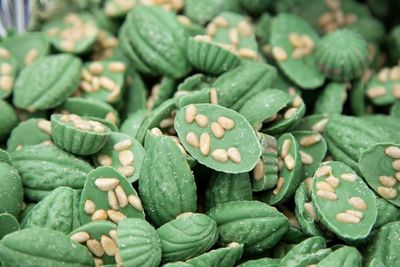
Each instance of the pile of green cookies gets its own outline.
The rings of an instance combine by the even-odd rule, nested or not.
[[[351,0],[116,0],[33,1],[31,31],[18,35],[11,32],[0,43],[0,267],[100,266],[231,267],[315,267],[397,267],[400,263],[400,24],[396,25],[396,18],[384,20],[399,1],[369,1],[365,4]]]

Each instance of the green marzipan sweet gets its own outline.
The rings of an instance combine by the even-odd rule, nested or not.
[[[18,171],[21,176],[23,185],[25,190],[29,189],[35,192],[41,192],[44,194],[38,194],[42,197],[31,199],[38,201],[45,195],[49,194],[49,192],[59,186],[67,186],[76,189],[82,189],[85,182],[86,176],[93,168],[86,162],[60,149],[56,145],[40,144],[38,145],[28,146],[11,154],[14,166]],[[32,193],[32,195],[25,191],[26,195],[25,196],[29,198],[33,197],[37,194]]]
[[[277,77],[277,73],[275,68],[269,65],[253,62],[248,62],[247,64],[243,64],[219,76],[212,85],[216,89],[218,97],[218,104],[222,106],[230,108],[237,111],[241,109],[245,102],[257,93],[271,87]]]
[[[145,150],[139,142],[134,138],[128,135],[122,133],[116,132],[111,132],[110,136],[105,144],[97,153],[92,155],[92,159],[95,166],[111,166],[115,168],[123,175],[127,178],[129,182],[133,182],[138,180],[140,171],[142,167],[146,154]]]
[[[125,219],[118,225],[117,230],[119,253],[124,266],[132,266],[155,267],[159,266],[161,259],[161,247],[160,240],[154,227],[144,220],[140,219]]]
[[[79,213],[79,192],[69,187],[60,186],[55,189],[38,203],[28,214],[21,223],[22,229],[34,227],[38,227],[50,229],[62,232],[68,234],[76,228],[80,226]]]
[[[208,251],[214,244],[217,240],[218,236],[216,222],[211,218],[206,215],[197,213],[183,213],[174,220],[167,223],[157,229],[157,233],[161,241],[162,255],[162,262],[171,262],[185,260],[198,256]]]
[[[267,135],[262,133],[257,133],[259,139],[262,147],[262,152],[261,159],[257,162],[256,166],[253,170],[252,175],[252,191],[257,192],[273,188],[276,184],[278,179],[278,158],[277,143],[276,139],[272,136]]]
[[[244,244],[244,254],[253,254],[260,253],[274,246],[283,236],[287,231],[289,227],[289,223],[286,217],[274,208],[264,203],[256,201],[234,201],[220,204],[208,211],[208,215],[216,221],[218,226],[219,239],[218,244],[225,246],[232,242],[236,242]]]
[[[60,232],[42,228],[29,228],[9,234],[0,242],[0,261],[2,266],[6,267],[10,266],[17,267],[38,266],[45,267],[63,266],[64,267],[89,267],[94,265],[92,256],[86,248],[69,239],[68,236]]]
[[[375,197],[373,193],[359,176],[349,167],[342,162],[334,161],[329,161],[321,164],[314,176],[311,194],[314,209],[318,219],[323,224],[340,238],[347,240],[358,240],[368,236],[376,220],[377,212]]]
[[[341,161],[345,164],[349,166],[358,173],[360,174],[358,162],[362,151],[377,143],[388,142],[392,139],[388,132],[381,127],[376,127],[375,124],[356,117],[348,116],[332,116],[325,127],[324,136],[328,145],[328,150],[335,160]]]
[[[283,257],[278,266],[281,267],[293,266],[294,267],[303,267],[308,266],[313,264],[317,264],[330,253],[331,253],[331,249],[327,248],[326,247],[325,239],[319,236],[309,238],[298,244],[294,247]]]
[[[281,259],[267,258],[263,258],[259,259],[246,261],[238,265],[237,267],[278,267],[280,260]]]
[[[192,104],[186,106],[178,111],[175,118],[175,128],[182,144],[191,156],[203,164],[215,170],[230,173],[239,173],[249,171],[254,168],[261,154],[261,147],[254,131],[245,118],[233,110],[216,105],[208,104]],[[236,150],[239,158],[232,156],[228,150]],[[196,122],[196,117],[207,120],[204,124],[198,120]],[[195,118],[188,120],[186,116],[194,114]],[[221,118],[229,122],[227,124],[221,122]],[[204,143],[210,147],[206,150],[204,147]],[[209,139],[203,143],[201,138]],[[212,127],[219,127],[214,131]],[[190,140],[190,136],[192,136],[194,140]]]
[[[121,38],[126,40],[126,45],[123,50],[129,49],[128,54],[135,64],[139,66],[138,70],[148,72],[149,70],[153,74],[160,74],[176,78],[182,77],[188,72],[189,68],[186,56],[186,52],[187,34],[183,27],[176,21],[176,16],[172,13],[170,13],[159,7],[149,6],[141,6],[134,9],[128,15],[123,26],[124,30],[121,31]],[[143,64],[145,68],[139,68]]]
[[[10,105],[5,101],[0,99],[0,114],[3,114],[0,118],[0,140],[1,142],[5,140],[14,127],[18,124],[18,119],[17,114],[11,105]]]
[[[378,197],[376,200],[376,204],[378,212],[377,219],[374,225],[373,229],[375,229],[379,228],[384,225],[391,222],[398,221],[400,220],[400,208],[397,207],[392,204],[386,200]]]
[[[286,55],[286,59],[282,60],[278,60],[276,54],[275,56],[278,65],[288,77],[291,80],[303,89],[316,89],[324,83],[325,77],[319,71],[316,65],[315,48],[318,45],[319,37],[315,30],[304,20],[300,17],[286,13],[281,13],[272,20],[270,43],[273,48],[271,49],[282,49]],[[289,38],[289,34],[296,34],[299,36],[307,36],[312,44],[308,44],[309,53],[303,55],[299,58],[295,58],[294,54],[299,48],[294,49],[293,45]]]
[[[44,142],[48,142],[51,141],[51,134],[47,130],[49,125],[50,127],[50,122],[44,119],[31,118],[26,120],[19,123],[11,132],[10,136],[7,141],[7,151],[11,153],[18,149],[22,148],[27,146],[40,144]],[[40,128],[39,125],[45,125],[47,128]]]
[[[362,36],[355,32],[347,29],[341,29],[328,34],[324,36],[317,47],[316,56],[317,65],[321,72],[329,78],[336,81],[348,81],[360,77],[369,64],[367,43],[362,37]]]
[[[312,201],[311,196],[311,188],[308,188],[308,182],[313,182],[310,178],[309,180],[302,182],[296,191],[294,200],[295,204],[295,212],[296,218],[300,226],[300,229],[309,235],[314,236],[324,236],[324,233],[317,222],[317,220]]]
[[[0,64],[1,70],[0,77],[1,81],[0,90],[0,99],[4,99],[6,98],[12,93],[14,85],[15,78],[17,74],[18,70],[18,68],[16,60],[14,57],[7,48],[3,47],[2,46],[4,45],[4,41],[3,41],[0,48],[2,54],[0,57]]]
[[[88,51],[92,48],[96,41],[98,33],[98,29],[91,14],[89,13],[82,12],[80,13],[66,13],[60,16],[56,16],[52,18],[43,26],[43,30],[47,33],[49,39],[52,44],[58,51],[75,54],[82,54]],[[78,35],[78,38],[74,37]]]
[[[22,208],[23,198],[23,190],[22,186],[21,179],[16,169],[15,169],[10,165],[4,162],[0,162],[0,213],[6,212],[18,218],[20,212]]]
[[[302,177],[303,179],[311,177],[315,174],[314,173],[321,163],[326,155],[327,149],[327,145],[325,140],[322,135],[314,131],[294,131],[292,133],[299,145],[300,156],[302,164]]]
[[[91,77],[89,81],[85,75],[81,75],[81,82],[80,87],[82,95],[80,96],[83,98],[95,99],[110,103],[111,104],[118,104],[120,101],[124,93],[124,80],[125,76],[126,66],[123,62],[119,61],[111,60],[103,60],[90,62],[85,63],[82,68],[82,73],[84,73],[88,76]],[[94,71],[91,69],[94,68]]]
[[[69,233],[70,239],[75,241],[83,245],[83,246],[87,246],[87,241],[92,243],[109,244],[108,250],[104,250],[103,255],[95,255],[92,251],[93,257],[99,258],[103,261],[104,265],[111,264],[115,264],[115,252],[109,248],[114,247],[117,248],[115,241],[116,235],[116,225],[110,222],[104,221],[97,221],[93,222],[87,223],[77,228],[73,231]],[[85,234],[85,238],[80,237]]]
[[[327,114],[341,114],[343,110],[343,107],[347,97],[346,84],[344,83],[329,83],[323,90],[318,97],[315,102],[314,109],[314,114],[324,113]]]
[[[46,35],[42,32],[29,32],[21,34],[15,35],[7,38],[2,41],[2,45],[9,50],[18,63],[18,68],[21,69],[42,57],[48,54],[50,49],[50,44],[48,39]]]
[[[119,117],[118,113],[112,106],[105,102],[99,100],[93,99],[89,99],[74,97],[66,99],[64,103],[59,107],[60,113],[67,114],[75,114],[81,116],[87,116],[96,117],[107,120],[117,125],[119,124]]]
[[[360,156],[359,165],[362,175],[370,187],[380,196],[400,208],[400,195],[398,191],[399,185],[398,187],[400,177],[398,171],[400,171],[400,161],[396,160],[400,157],[400,146],[392,143],[378,143],[363,151]]]
[[[283,203],[287,201],[292,197],[302,180],[302,165],[299,152],[299,145],[295,138],[294,138],[293,134],[287,133],[278,138],[278,180],[276,184],[275,188],[268,191],[264,191],[259,199],[267,204],[274,205]]]
[[[201,255],[188,260],[186,263],[191,267],[200,267],[204,266],[215,267],[228,267],[235,266],[235,263],[239,261],[242,255],[243,251],[243,245],[235,242],[228,244],[228,247],[221,248],[215,249]]]
[[[4,238],[3,237],[13,232],[15,232],[19,230],[20,228],[20,226],[17,219],[12,215],[8,213],[0,213],[0,240]],[[1,263],[1,258],[0,261]]]
[[[118,224],[124,217],[133,218],[139,218],[144,219],[144,214],[142,205],[136,191],[128,180],[115,169],[112,167],[102,166],[88,173],[83,191],[81,195],[79,206],[80,206],[80,219],[82,224],[83,224],[96,220],[96,214],[102,211],[102,213],[107,212],[107,217],[99,220],[109,220]],[[87,206],[94,206],[92,209]]]
[[[0,163],[5,163],[10,165],[12,164],[11,162],[11,158],[8,152],[7,151],[0,148]]]
[[[276,114],[281,110],[287,106],[291,100],[290,95],[281,90],[277,89],[267,89],[269,90],[264,90],[254,95],[249,99],[246,102],[239,111],[240,114],[244,116],[255,129],[261,128],[263,122],[269,119]]]
[[[107,142],[111,132],[109,128],[98,122],[82,118],[76,115],[61,115],[55,114],[51,116],[51,126],[52,138],[57,146],[68,152],[80,155],[90,155],[99,151]]]
[[[365,251],[364,258],[364,263],[366,267],[396,266],[400,260],[398,251],[400,250],[400,243],[398,242],[398,238],[400,235],[400,221],[389,223],[380,228],[376,234],[374,235]]]
[[[240,64],[240,59],[235,54],[228,50],[222,47],[218,43],[214,43],[211,41],[204,41],[199,38],[193,37],[188,38],[187,52],[187,56],[190,63],[197,69],[203,72],[216,75],[223,73],[229,70],[234,68]]]
[[[139,182],[139,189],[140,193],[146,213],[150,218],[154,225],[160,226],[174,219],[180,214],[186,212],[196,212],[197,206],[197,197],[195,180],[189,165],[185,157],[181,152],[172,139],[166,136],[158,136],[148,133],[146,147],[146,152],[147,156],[144,162],[141,172]]]
[[[251,185],[248,173],[231,174],[220,172],[213,172],[208,183],[205,194],[205,209],[208,210],[220,204],[232,201],[241,200],[252,200],[252,192]]]
[[[139,129],[141,125],[146,118],[149,112],[145,109],[141,109],[132,113],[125,119],[120,128],[120,132],[128,135],[132,137],[136,138]]]
[[[354,247],[344,246],[334,251],[321,260],[318,264],[319,266],[334,267],[338,266],[347,267],[361,267],[362,265],[361,260],[362,262],[362,257],[359,251],[355,248]]]
[[[32,111],[49,109],[57,106],[63,102],[68,96],[72,94],[78,85],[80,78],[81,60],[78,58],[68,54],[57,54],[59,55],[46,56],[36,61],[22,70],[15,83],[13,98],[13,102],[16,107]]]

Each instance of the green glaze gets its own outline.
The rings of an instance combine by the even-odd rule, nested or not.
[[[242,255],[243,251],[243,245],[238,243],[234,242],[228,245],[228,247],[221,248],[215,249],[201,255],[188,260],[186,262],[189,266],[194,267],[210,266],[211,267],[226,267],[235,266],[235,263],[239,261]]]
[[[75,54],[82,54],[88,51],[92,48],[96,41],[98,33],[98,29],[92,17],[89,13],[67,13],[64,15],[54,17],[43,26],[43,30],[47,33],[49,39],[52,44],[58,51]]]
[[[224,1],[218,0],[217,1],[213,0],[205,0],[201,1],[191,0],[186,0],[185,3],[184,9],[184,13],[188,18],[194,22],[204,25],[205,24],[211,20],[216,16],[217,16],[223,7],[224,3]]]
[[[132,266],[155,267],[159,266],[161,259],[161,247],[160,240],[154,227],[144,220],[140,219],[125,219],[118,225],[117,230],[119,252],[123,266]]]
[[[216,105],[208,104],[191,104],[179,110],[176,115],[175,120],[175,128],[182,144],[185,148],[196,160],[212,169],[229,173],[237,173],[249,171],[254,168],[261,154],[261,147],[255,133],[245,118],[233,110]],[[210,144],[209,151],[201,151],[198,147],[188,143],[187,137],[188,133],[195,135],[197,140],[200,140],[202,135],[204,136],[208,135]],[[197,118],[200,114],[207,117],[207,125],[203,128],[198,125],[198,122],[192,121],[189,124],[185,119],[188,109],[194,109]],[[229,129],[224,129],[217,120],[222,117],[226,117],[233,123],[233,127],[226,127]],[[228,158],[227,149],[236,148],[240,154],[240,160]],[[212,125],[219,126],[223,132],[223,136],[216,137],[211,129]],[[222,152],[226,157],[218,160],[218,151]]]
[[[324,135],[326,141],[328,145],[328,150],[335,160],[339,160],[350,167],[358,173],[359,173],[359,167],[358,162],[362,151],[370,147],[371,145],[382,142],[390,142],[391,137],[387,131],[380,127],[376,127],[375,124],[355,117],[347,116],[332,116],[327,124],[325,128]]]
[[[377,212],[375,197],[373,193],[358,175],[349,167],[342,162],[332,161],[323,163],[315,173],[311,193],[313,206],[318,220],[339,237],[345,240],[356,240],[364,238],[368,236],[376,220]]]
[[[241,200],[252,200],[252,192],[251,185],[248,173],[231,174],[220,172],[213,172],[206,188],[205,197],[205,209],[208,210],[220,204],[232,201]]]
[[[189,68],[185,53],[187,33],[181,25],[176,20],[176,16],[172,13],[166,11],[160,7],[148,6],[140,6],[128,14],[120,34],[123,43],[125,43],[122,47],[129,57],[135,64],[138,70],[145,73],[160,74],[177,78],[184,76],[188,71]]]
[[[147,131],[150,130],[155,127],[162,128],[163,131],[168,132],[169,128],[170,128],[174,125],[163,128],[162,125],[160,125],[163,120],[172,118],[176,108],[175,98],[174,100],[173,98],[166,101],[159,106],[153,110],[152,110],[150,114],[146,114],[147,116],[145,120],[142,123],[137,132],[136,139],[143,144]]]
[[[17,114],[13,108],[13,107],[3,100],[0,100],[0,114],[3,114],[0,118],[0,142],[4,141],[9,135],[11,131],[18,123],[18,119]]]
[[[146,108],[146,104],[147,98],[148,93],[146,85],[143,81],[140,75],[130,66],[128,66],[126,76],[126,87],[124,100],[125,102],[124,113],[127,118],[131,114],[139,110]]]
[[[23,199],[23,190],[22,186],[21,179],[16,169],[4,162],[0,162],[0,213],[9,213],[17,218],[22,209]]]
[[[360,157],[359,164],[362,175],[370,187],[380,196],[400,208],[400,197],[398,193],[398,178],[400,174],[397,174],[397,160],[400,156],[396,153],[400,146],[392,143],[380,143],[372,146],[362,152]]]
[[[279,112],[275,118],[271,120],[264,123],[262,131],[269,134],[274,135],[282,134],[286,132],[296,128],[300,123],[305,114],[306,110],[306,106],[303,100],[300,96],[294,96],[292,101],[283,109]]]
[[[0,261],[3,266],[10,266],[21,267],[34,266],[51,267],[55,266],[74,267],[86,267],[93,266],[94,262],[90,253],[86,248],[69,239],[68,236],[60,232],[42,228],[29,228],[9,234],[4,238],[0,244]]]
[[[203,214],[193,213],[183,213],[174,220],[167,223],[156,230],[161,242],[162,254],[162,262],[171,262],[189,259],[198,256],[207,251],[212,247],[217,240],[218,235],[216,222],[211,218]]]
[[[367,42],[362,37],[362,36],[355,32],[347,29],[341,29],[328,34],[322,38],[321,43],[317,46],[316,57],[317,65],[321,72],[329,78],[336,81],[347,81],[361,77],[362,73],[366,70],[369,64],[368,51]]]
[[[267,135],[262,133],[257,133],[258,137],[260,141],[262,148],[262,152],[261,159],[257,162],[256,166],[253,170],[252,175],[252,187],[253,191],[257,192],[272,188],[275,186],[278,179],[278,161],[277,140],[272,136]]]
[[[287,106],[291,100],[290,95],[278,89],[267,89],[269,90],[264,90],[256,94],[246,101],[242,107],[239,111],[240,114],[244,116],[255,129],[261,129],[264,121],[268,121],[281,110]]]
[[[343,110],[343,107],[347,97],[346,84],[342,83],[329,83],[323,90],[316,100],[314,107],[314,114],[324,113],[327,114],[341,114]]]
[[[134,138],[136,138],[139,129],[141,125],[146,118],[149,112],[145,109],[141,109],[132,113],[125,119],[120,128],[121,133],[127,134],[128,135]]]
[[[257,93],[271,87],[275,80],[277,75],[275,68],[269,65],[253,62],[248,62],[247,64],[243,64],[238,67],[227,72],[219,76],[214,82],[212,86],[217,90],[218,100],[219,105],[231,108],[237,111],[241,108],[248,99]]]
[[[373,228],[375,229],[379,228],[384,225],[391,222],[398,221],[400,220],[400,209],[392,204],[386,200],[378,197],[376,200],[376,204],[378,212],[377,219],[375,223]]]
[[[87,246],[86,241],[91,240],[95,240],[101,244],[103,242],[104,244],[106,240],[114,246],[117,246],[114,239],[116,238],[116,225],[110,222],[104,221],[97,221],[93,222],[87,223],[77,228],[73,231],[69,233],[69,237],[73,240],[83,245],[83,246]],[[115,264],[115,254],[112,250],[104,251],[102,256],[93,254],[93,257],[98,257],[102,260],[104,264]],[[86,238],[79,239],[80,236],[85,233],[88,235],[84,237]]]
[[[156,84],[152,87],[150,96],[148,100],[147,101],[146,106],[148,110],[151,110],[159,106],[164,102],[171,98],[174,94],[177,88],[177,84],[176,80],[167,76],[166,76],[161,79],[159,83]]]
[[[142,167],[146,154],[144,149],[140,143],[136,139],[125,134],[116,132],[112,132],[106,143],[96,154],[92,155],[92,159],[95,166],[111,166],[115,168],[122,174],[127,177],[130,182],[138,180],[140,171]],[[124,154],[130,155],[132,160],[125,161],[121,158],[125,155]],[[121,144],[121,142],[127,142],[127,144],[120,149],[114,146]],[[101,159],[105,157],[109,159],[107,160]]]
[[[11,158],[8,152],[7,151],[0,148],[0,161],[1,163],[5,163],[10,165],[12,164],[11,162]]]
[[[118,126],[119,122],[119,117],[118,113],[112,106],[105,102],[93,99],[89,99],[73,97],[67,99],[59,108],[61,114],[75,114],[81,116],[87,116],[96,117],[107,120],[113,123]]]
[[[281,267],[291,266],[296,267],[305,267],[313,264],[317,264],[331,252],[331,249],[326,248],[325,239],[321,237],[317,236],[318,237],[312,237],[307,239],[293,247],[287,254],[283,257],[278,266]]]
[[[46,143],[51,142],[51,135],[47,130],[50,123],[48,120],[42,119],[31,118],[21,122],[13,129],[7,142],[7,149],[10,153],[27,146],[40,144],[45,142]],[[39,124],[47,126],[45,128],[39,128]],[[29,132],[29,135],[26,133]]]
[[[307,234],[313,236],[324,236],[322,229],[320,229],[315,212],[311,197],[311,184],[312,180],[308,179],[301,183],[296,191],[294,200],[295,202],[295,214],[301,230]]]
[[[374,105],[381,106],[391,104],[396,102],[400,97],[400,90],[399,86],[400,76],[397,74],[400,70],[400,66],[396,65],[391,68],[385,67],[379,70],[376,74],[371,77],[366,86],[365,94],[368,98]]]
[[[15,78],[17,74],[18,69],[17,62],[13,55],[11,54],[9,50],[4,47],[1,46],[0,49],[1,53],[0,60],[0,99],[2,99],[6,98],[12,93],[14,85]]]
[[[338,249],[334,251],[327,256],[318,263],[318,265],[322,266],[331,267],[339,266],[348,267],[362,267],[361,262],[362,258],[360,253],[356,248],[347,246]]]
[[[208,215],[216,221],[218,226],[219,239],[218,244],[225,246],[232,242],[236,242],[244,244],[244,254],[254,254],[262,252],[269,248],[273,247],[283,236],[287,232],[289,225],[287,218],[273,207],[257,201],[234,201],[220,204],[208,211]]]
[[[18,231],[20,228],[20,226],[17,219],[12,215],[8,213],[0,213],[0,240],[4,238],[3,237],[11,233]],[[1,263],[1,259],[0,261]]]
[[[81,83],[80,88],[83,98],[95,99],[103,101],[111,104],[115,104],[119,102],[124,92],[123,90],[126,66],[123,62],[111,60],[103,60],[99,61],[88,62],[84,64],[82,69],[82,73],[87,73],[88,78],[82,74],[81,77]],[[89,77],[91,77],[89,81]]]
[[[203,40],[198,37],[190,37],[188,41],[187,50],[187,56],[189,61],[192,66],[201,71],[210,74],[217,75],[225,72],[239,65],[240,61],[239,57],[231,51],[225,48],[219,44],[207,39]]]
[[[79,195],[78,191],[68,187],[60,186],[53,190],[34,207],[24,219],[21,223],[21,227],[24,228],[38,227],[50,229],[62,232],[66,235],[76,228],[80,226],[79,213]]]
[[[311,26],[304,20],[300,17],[286,13],[281,13],[272,21],[270,43],[273,48],[271,49],[281,48],[286,52],[287,58],[286,60],[277,61],[278,66],[282,69],[289,79],[299,86],[304,89],[313,89],[320,86],[324,83],[325,77],[318,70],[316,65],[315,48],[319,41],[319,36]],[[294,58],[293,55],[294,49],[289,39],[289,35],[291,33],[308,36],[313,41],[313,47],[310,47],[310,53],[300,58]]]
[[[19,69],[21,69],[25,66],[28,65],[49,53],[50,47],[49,41],[47,37],[44,33],[40,32],[30,32],[22,34],[16,35],[5,39],[2,43],[3,46],[8,49],[16,60]]]
[[[175,95],[176,96],[181,93],[180,91],[186,92],[190,92],[200,90],[204,88],[208,88],[211,87],[211,83],[215,80],[211,77],[206,76],[203,74],[199,73],[186,77],[178,86]]]
[[[97,215],[101,210],[107,213],[106,220],[117,223],[124,218],[139,218],[144,219],[143,207],[136,191],[124,176],[122,176],[115,168],[103,166],[105,167],[99,167],[88,173],[84,188],[81,197],[79,205],[80,207],[80,219],[82,224],[97,220]],[[110,181],[113,181],[111,185],[102,187],[100,183],[107,180],[111,183]],[[87,208],[89,202],[94,203],[94,207],[92,210]],[[104,220],[104,218],[100,218],[99,220]],[[113,213],[118,213],[114,215]]]
[[[75,115],[51,115],[51,130],[54,143],[65,151],[80,155],[89,155],[94,154],[100,150],[107,142],[110,136],[111,132],[107,127],[100,123],[92,120],[88,120]]]
[[[366,249],[364,256],[364,260],[365,266],[369,267],[386,266],[396,266],[400,259],[398,253],[400,244],[397,241],[400,234],[400,222],[399,221],[395,222],[389,223],[379,229],[378,232],[374,235]]]
[[[73,93],[79,83],[81,63],[80,59],[68,54],[60,54],[56,55],[43,57],[23,69],[16,80],[14,89],[13,102],[16,107],[32,111],[49,109],[57,106],[63,102],[67,97]]]
[[[85,182],[86,176],[93,168],[86,162],[60,149],[56,145],[42,144],[38,145],[28,146],[11,154],[14,166],[18,171],[21,176],[25,192],[27,198],[38,201],[46,195],[52,190],[59,186],[67,186],[76,189],[82,189]]]
[[[299,151],[299,145],[296,140],[292,134],[287,133],[281,136],[278,140],[278,180],[275,188],[268,191],[263,192],[261,196],[260,200],[267,203],[271,205],[279,204],[283,203],[287,201],[292,197],[302,180],[302,166]]]
[[[299,151],[302,164],[302,177],[305,179],[313,176],[315,171],[323,160],[326,155],[327,145],[325,140],[322,135],[316,132],[312,131],[294,131],[292,133],[296,140],[299,145]]]
[[[263,258],[259,259],[246,261],[238,265],[238,267],[278,267],[280,260],[281,259],[267,258]]]
[[[149,133],[146,140],[146,152],[147,156],[145,160],[140,174],[139,185],[139,189],[143,202],[146,213],[150,218],[154,225],[160,226],[172,220],[181,213],[188,212],[195,212],[197,207],[196,202],[197,202],[196,187],[193,174],[185,157],[181,152],[172,139],[166,136],[156,136]]]

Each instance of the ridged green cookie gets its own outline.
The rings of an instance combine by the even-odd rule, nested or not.
[[[16,80],[14,89],[13,102],[16,107],[32,111],[49,109],[57,106],[63,102],[67,97],[73,93],[79,83],[80,77],[81,61],[80,59],[68,54],[57,54],[59,55],[46,56],[40,59],[23,69]],[[46,72],[46,76],[42,74]]]
[[[197,206],[197,201],[196,186],[193,174],[185,157],[178,148],[171,138],[164,136],[156,136],[150,133],[147,135],[146,152],[147,156],[145,160],[140,174],[139,185],[139,190],[147,216],[148,215],[155,226],[160,226],[174,219],[180,214],[186,212],[196,212]]]

